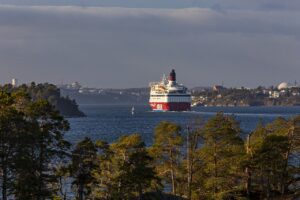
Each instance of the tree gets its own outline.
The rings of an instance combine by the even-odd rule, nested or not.
[[[68,98],[61,96],[60,91],[60,89],[55,86],[56,85],[46,83],[42,84],[35,84],[34,82],[29,86],[24,84],[18,87],[12,87],[11,85],[7,85],[0,87],[3,91],[10,93],[23,93],[27,95],[31,101],[44,100],[48,101],[49,103],[55,107],[55,109],[59,110],[62,115],[65,116],[72,116],[81,117],[85,116],[83,112],[80,111],[77,104],[75,100],[72,100]]]
[[[13,185],[15,177],[16,157],[16,153],[18,146],[19,138],[22,133],[26,130],[27,123],[24,119],[24,115],[20,112],[15,109],[14,105],[16,102],[15,98],[9,93],[1,92],[0,95],[0,164],[2,184],[2,189],[1,187],[2,195],[2,199],[6,200],[10,194],[14,191]]]
[[[265,126],[260,126],[252,133],[250,140],[250,146],[251,156],[249,160],[252,175],[254,190],[267,198],[270,198],[279,194],[284,195],[296,184],[300,181],[297,177],[299,173],[299,168],[296,164],[299,160],[300,128],[299,116],[288,120],[279,117],[271,123]]]
[[[7,190],[17,199],[44,199],[52,196],[53,190],[50,185],[56,181],[56,177],[53,173],[53,164],[64,156],[70,144],[63,139],[63,133],[69,128],[68,124],[50,104],[43,100],[32,102],[29,96],[21,90],[11,93],[3,90],[0,95],[0,162],[2,173],[2,196],[4,200],[8,198]]]
[[[85,138],[84,140],[80,141],[72,152],[72,162],[70,167],[71,169],[71,176],[74,180],[72,184],[72,185],[76,186],[76,199],[81,200],[86,199],[91,192],[90,184],[92,183],[93,179],[92,172],[95,167],[95,158],[96,160],[97,150],[96,145],[92,142],[90,138]]]
[[[90,196],[94,199],[102,199],[106,200],[111,199],[113,191],[116,187],[115,176],[116,178],[118,172],[118,168],[113,163],[113,152],[110,147],[110,146],[107,142],[99,140],[95,142],[98,152],[97,151],[97,156],[95,160],[95,167],[92,171],[92,176],[94,180],[91,184],[91,188],[92,188]]]
[[[300,180],[299,176],[300,170],[300,166],[295,163],[300,163],[300,116],[297,116],[289,120],[289,128],[286,136],[288,137],[288,143],[287,152],[285,153],[284,166],[284,172],[281,179],[281,194],[285,194],[288,190],[288,188],[295,188],[295,186],[299,184]],[[298,191],[296,190],[297,191],[292,191],[294,192]]]
[[[152,183],[158,181],[155,173],[154,168],[151,164],[152,160],[148,153],[144,143],[139,134],[134,134],[120,137],[117,141],[109,145],[105,142],[101,141],[97,141],[98,151],[97,167],[93,172],[93,176],[95,180],[93,184],[92,197],[96,199],[104,199],[129,200],[137,198],[142,199],[145,192],[151,189]]]
[[[181,127],[175,123],[169,122],[161,122],[156,126],[154,134],[154,141],[153,145],[151,149],[151,154],[155,159],[157,171],[161,178],[167,182],[170,182],[172,187],[172,192],[175,196],[177,193],[177,184],[176,182],[177,174],[180,169],[182,159],[181,156],[181,152],[183,144],[183,138],[180,133]]]
[[[54,109],[54,107],[44,100],[39,100],[32,102],[27,106],[24,112],[26,121],[31,124],[28,131],[20,137],[20,142],[18,145],[18,149],[16,157],[17,161],[16,173],[17,177],[15,181],[16,187],[15,195],[17,199],[35,199],[40,200],[50,198],[56,191],[51,185],[57,182],[57,179],[54,173],[54,167],[57,162],[65,157],[70,146],[70,145],[64,138],[64,132],[68,130],[69,126],[67,121]],[[30,179],[31,184],[27,184]]]
[[[58,181],[55,185],[54,187],[57,187],[58,193],[55,197],[60,200],[67,200],[68,190],[69,189],[65,186],[68,184],[70,175],[70,170],[69,166],[63,165],[58,165],[55,169],[55,176],[57,177]]]
[[[264,139],[262,143],[254,152],[252,160],[252,164],[251,169],[259,175],[259,182],[261,190],[261,195],[265,194],[265,196],[268,200],[271,196],[271,191],[277,190],[280,185],[280,179],[282,176],[284,165],[284,152],[286,152],[288,147],[288,138],[285,136],[281,136],[273,134],[268,134]]]
[[[121,164],[120,167],[120,174],[117,179],[120,184],[120,193],[123,194],[122,199],[127,199],[128,200],[132,199],[136,196],[138,196],[138,199],[141,200],[144,191],[150,188],[152,180],[157,180],[156,175],[154,171],[154,168],[150,165],[153,159],[149,156],[144,143],[139,135],[134,134],[126,137],[122,137],[118,142],[112,145],[112,147],[117,147],[116,149],[120,148],[126,150],[128,155],[124,156],[127,157]],[[133,143],[131,141],[132,139]]]
[[[253,182],[252,182],[254,170],[255,170],[251,164],[251,160],[254,158],[253,155],[256,150],[260,148],[264,140],[267,135],[267,130],[263,124],[264,123],[260,120],[257,126],[254,131],[248,134],[247,139],[245,142],[246,152],[247,154],[246,159],[245,159],[243,164],[245,169],[246,183],[245,182],[247,196],[249,197],[251,196],[253,192],[252,190]],[[262,180],[262,176],[261,179],[259,180]]]
[[[207,175],[205,182],[206,193],[211,197],[221,199],[219,195],[223,195],[229,192],[234,189],[238,188],[240,180],[243,174],[242,169],[240,164],[245,154],[243,141],[240,136],[240,129],[238,124],[233,117],[227,116],[222,113],[218,113],[205,124],[203,137],[204,141],[203,147],[201,148],[200,155],[203,161],[205,166],[204,170]]]
[[[186,182],[187,188],[186,186],[187,194],[187,199],[192,199],[192,196],[196,196],[197,191],[199,192],[200,189],[203,184],[201,184],[203,173],[203,160],[202,162],[200,155],[199,157],[199,152],[201,149],[201,143],[203,143],[203,134],[204,130],[203,127],[204,125],[202,120],[197,119],[197,120],[188,125],[187,129],[186,146],[186,157],[185,161],[186,169],[186,176],[187,184]],[[182,183],[185,184],[185,182]]]

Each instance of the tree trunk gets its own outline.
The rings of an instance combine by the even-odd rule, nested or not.
[[[246,188],[247,196],[249,197],[251,194],[251,190],[252,178],[251,174],[252,175],[250,170],[249,167],[246,167],[245,171],[246,173],[247,179],[246,184]],[[246,153],[249,154],[250,152],[250,133],[247,138],[247,140]]]
[[[2,180],[3,178],[2,189],[2,198],[3,200],[7,200],[7,170],[5,166],[3,169]]]
[[[248,167],[246,169],[246,173],[247,177],[246,186],[247,196],[249,197],[251,194],[251,186],[252,182],[251,177],[252,179],[251,174],[251,173]]]
[[[267,185],[266,198],[268,200],[270,199],[270,176],[268,172],[267,179]]]
[[[187,180],[187,188],[188,192],[187,199],[190,200],[191,198],[191,183],[192,179],[191,164],[192,166],[191,157],[191,151],[190,146],[193,146],[190,144],[189,129],[187,132],[187,177],[188,175]]]
[[[188,180],[188,198],[186,199],[191,200],[191,192],[192,194],[191,188],[192,176],[190,172],[189,174],[188,177],[189,175]]]
[[[215,196],[217,192],[216,179],[218,175],[217,166],[217,150],[216,143],[214,143],[214,196]]]
[[[175,180],[175,176],[173,166],[171,166],[171,175],[172,187],[172,191],[173,195],[176,195],[176,189]]]
[[[78,194],[79,200],[83,200],[83,184],[81,183],[80,182],[78,190]]]
[[[142,188],[141,184],[139,184],[138,189],[139,196],[138,200],[142,200],[143,191]]]
[[[64,192],[63,183],[61,175],[59,178],[59,190],[61,195],[63,199],[64,200],[66,200],[67,196],[66,198],[66,192]]]
[[[170,153],[171,163],[171,175],[172,187],[172,191],[173,195],[176,195],[176,189],[175,178],[174,165],[173,156],[172,149]]]
[[[259,186],[262,193],[264,189],[264,182],[263,169],[261,165],[260,168],[260,186]]]
[[[289,131],[288,137],[289,135],[289,147],[287,152],[286,153],[285,158],[285,162],[283,170],[281,177],[280,184],[281,189],[280,191],[282,195],[284,195],[286,190],[286,178],[288,175],[287,171],[288,163],[290,155],[291,150],[293,145],[294,139],[294,132],[295,126],[293,123],[293,125]]]
[[[44,157],[44,147],[42,139],[40,142],[40,146],[39,163],[39,170],[38,168],[39,174],[39,181],[37,197],[38,200],[42,200],[43,194],[42,189],[43,191],[43,173]]]

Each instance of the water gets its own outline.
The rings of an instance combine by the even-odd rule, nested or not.
[[[132,105],[83,105],[79,108],[88,116],[84,118],[72,118],[68,119],[72,129],[66,133],[66,139],[74,143],[75,143],[81,140],[85,137],[89,137],[94,140],[104,140],[109,142],[113,142],[120,136],[133,133],[140,133],[144,141],[149,145],[152,143],[153,135],[153,131],[156,125],[161,121],[170,121],[185,125],[197,118],[201,118],[206,120],[216,114],[216,112],[221,111],[227,114],[232,115],[239,121],[244,135],[254,129],[259,121],[261,120],[265,123],[270,122],[279,116],[287,118],[300,114],[300,107],[199,107],[195,108],[190,112],[152,112],[149,106],[135,106],[135,114],[132,116]]]

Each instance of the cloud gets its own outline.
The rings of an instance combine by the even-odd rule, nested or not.
[[[37,5],[44,6],[48,5],[53,6],[76,6],[89,7],[93,6],[104,7],[116,7],[139,8],[191,8],[195,7],[202,8],[211,8],[234,9],[240,9],[255,10],[259,9],[264,10],[300,10],[300,4],[299,0],[162,0],[98,0],[21,0],[0,0],[0,4],[11,5]]]
[[[300,49],[300,13],[285,9],[275,10],[271,12],[261,9],[226,9],[220,0],[221,4],[213,9],[207,8],[162,9],[154,8],[83,7],[71,6],[0,6],[0,80],[7,81],[12,77],[16,77],[26,82],[33,80],[40,82],[46,81],[58,83],[62,82],[79,81],[86,85],[101,87],[134,87],[147,86],[148,82],[154,80],[174,67],[179,72],[178,76],[180,80],[190,86],[207,85],[224,82],[230,86],[255,86],[259,84],[267,85],[274,84],[283,80],[292,82],[299,79],[300,67],[299,53]]]

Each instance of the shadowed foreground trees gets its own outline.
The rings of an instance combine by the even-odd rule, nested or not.
[[[155,159],[155,164],[157,171],[161,178],[163,178],[167,183],[171,183],[172,192],[173,196],[177,194],[177,186],[179,186],[178,179],[180,178],[176,176],[180,173],[180,166],[182,166],[182,160],[180,155],[183,143],[183,138],[181,134],[181,128],[179,125],[169,122],[162,122],[155,128],[154,139],[154,143],[150,150],[152,154]]]
[[[68,122],[64,120],[54,108],[46,100],[31,101],[27,95],[23,93],[11,93],[1,92],[0,97],[0,147],[2,179],[2,200],[14,198],[15,199],[50,199],[57,190],[52,186],[56,181],[56,177],[53,170],[55,165],[59,160],[64,158],[67,151],[70,146],[68,142],[64,140],[63,133],[69,129]]]
[[[98,156],[95,162],[95,168],[92,172],[94,180],[92,184],[92,192],[89,198],[96,199],[118,199],[123,200],[138,199],[142,199],[143,194],[148,191],[155,191],[159,180],[156,176],[154,168],[151,164],[153,159],[148,153],[144,143],[139,135],[135,134],[132,135],[124,136],[112,144],[107,144],[106,142],[98,141],[96,143],[98,149]]]
[[[251,172],[251,193],[257,195],[261,198],[271,199],[277,196],[282,196],[289,194],[299,193],[299,187],[300,181],[299,177],[300,149],[300,116],[288,120],[281,118],[276,119],[275,121],[265,126],[260,124],[257,128],[251,135],[249,139],[249,146],[250,152],[248,156],[248,165]]]
[[[168,199],[208,199],[224,200],[253,199],[293,199],[299,195],[300,175],[300,116],[289,119],[279,118],[271,123],[265,125],[260,123],[254,131],[250,133],[245,141],[241,136],[242,132],[234,117],[218,113],[206,122],[192,123],[187,128],[171,122],[160,122],[154,130],[154,140],[152,146],[146,146],[139,134],[126,135],[111,143],[104,141],[96,141],[86,138],[72,147],[64,138],[64,134],[69,128],[68,122],[59,114],[51,104],[44,100],[32,101],[29,95],[23,92],[8,93],[1,91],[0,96],[0,176],[1,196],[3,200],[14,199],[23,200],[44,200],[48,199],[63,200],[71,199],[86,200],[129,200]]]
[[[221,113],[219,113],[212,118],[205,124],[204,129],[203,140],[204,142],[202,147],[199,152],[201,158],[204,164],[203,172],[205,172],[203,189],[208,195],[203,196],[210,197],[217,199],[221,199],[229,193],[239,188],[243,173],[242,169],[240,164],[243,158],[244,154],[244,145],[243,141],[240,136],[241,132],[238,124],[232,117],[226,116]]]
[[[85,139],[77,144],[72,152],[72,158],[70,168],[70,173],[74,180],[72,184],[75,188],[77,199],[82,200],[91,193],[91,190],[90,183],[92,183],[93,179],[92,175],[92,171],[95,167],[95,160],[97,155],[97,151],[96,146],[89,138],[85,138]]]
[[[60,111],[60,112],[63,116],[74,117],[84,117],[85,115],[84,113],[80,111],[77,104],[75,100],[70,99],[67,95],[67,97],[62,96],[59,88],[55,85],[47,83],[37,84],[33,82],[29,85],[27,85],[23,84],[18,87],[15,87],[10,84],[4,85],[5,86],[0,86],[0,90],[10,93],[14,93],[23,92],[27,94],[28,94],[33,101],[40,100],[46,100],[58,110]]]

